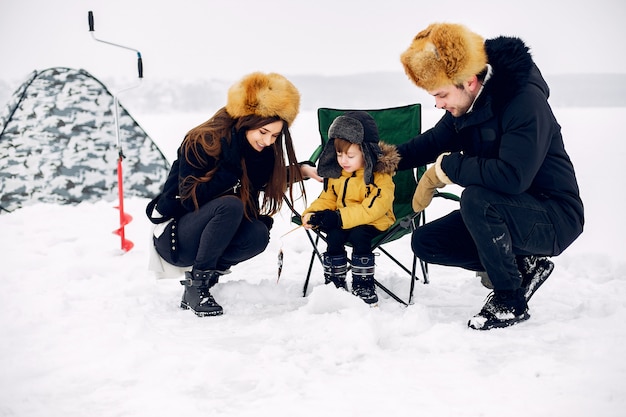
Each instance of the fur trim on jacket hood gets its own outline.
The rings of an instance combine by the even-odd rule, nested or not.
[[[392,175],[396,172],[398,164],[400,160],[400,156],[395,146],[388,144],[384,142],[379,142],[382,153],[377,162],[374,168],[374,172],[386,173]]]
[[[519,38],[502,36],[492,39],[488,39],[485,43],[488,60],[493,69],[493,76],[485,83],[485,88],[496,102],[497,106],[507,102],[527,85],[532,82],[548,99],[549,95],[549,88],[532,59],[528,46]]]

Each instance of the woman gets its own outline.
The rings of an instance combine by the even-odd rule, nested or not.
[[[155,229],[154,244],[159,256],[169,264],[181,267],[192,267],[181,282],[185,287],[180,308],[193,310],[197,316],[221,315],[224,311],[209,292],[221,275],[229,272],[230,267],[260,254],[267,246],[273,221],[272,216],[280,210],[285,190],[289,188],[289,197],[293,201],[291,185],[299,181],[304,195],[303,175],[316,176],[315,170],[310,167],[303,167],[302,173],[296,160],[289,128],[299,111],[300,95],[294,85],[281,75],[273,73],[266,74],[257,72],[248,75],[229,89],[227,103],[212,118],[188,132],[177,153],[178,158],[174,163],[162,193],[148,205],[147,214],[152,221],[159,224]]]

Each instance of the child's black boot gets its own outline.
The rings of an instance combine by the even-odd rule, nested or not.
[[[325,281],[326,284],[333,283],[338,288],[342,288],[347,290],[346,279],[347,269],[347,256],[345,252],[341,255],[329,255],[326,253],[323,254],[323,265]]]
[[[370,305],[374,305],[378,302],[378,298],[376,292],[374,277],[375,267],[374,253],[368,253],[370,254],[358,255],[353,254],[352,259],[352,293],[362,299],[366,303]]]

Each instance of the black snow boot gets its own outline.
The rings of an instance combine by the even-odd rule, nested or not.
[[[522,282],[521,286],[524,291],[524,296],[527,303],[541,285],[545,282],[552,272],[555,264],[546,257],[530,256],[517,256],[516,261],[518,265],[518,268],[522,276]]]
[[[332,282],[337,288],[341,288],[347,290],[346,277],[348,268],[347,267],[347,256],[345,253],[341,255],[329,255],[326,253],[323,254],[323,265],[325,281],[325,284],[329,284]]]
[[[517,290],[494,290],[489,296],[485,304],[479,313],[469,320],[468,325],[470,328],[480,330],[488,330],[494,328],[498,328],[507,327],[526,320],[530,317],[523,289],[521,288]]]
[[[366,303],[372,306],[378,302],[375,285],[374,278],[375,267],[374,254],[370,253],[371,254],[359,255],[352,255],[352,293],[362,299]]]
[[[185,272],[185,280],[179,281],[185,287],[180,306],[183,309],[191,309],[199,317],[222,315],[223,311],[222,307],[218,304],[210,293],[210,288],[217,284],[220,275],[220,271],[212,270],[201,271],[194,268],[190,271]]]

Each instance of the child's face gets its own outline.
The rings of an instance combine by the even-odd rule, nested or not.
[[[337,160],[339,165],[347,172],[351,173],[360,169],[364,167],[365,163],[362,151],[360,146],[356,144],[352,144],[345,152],[337,152]]]

